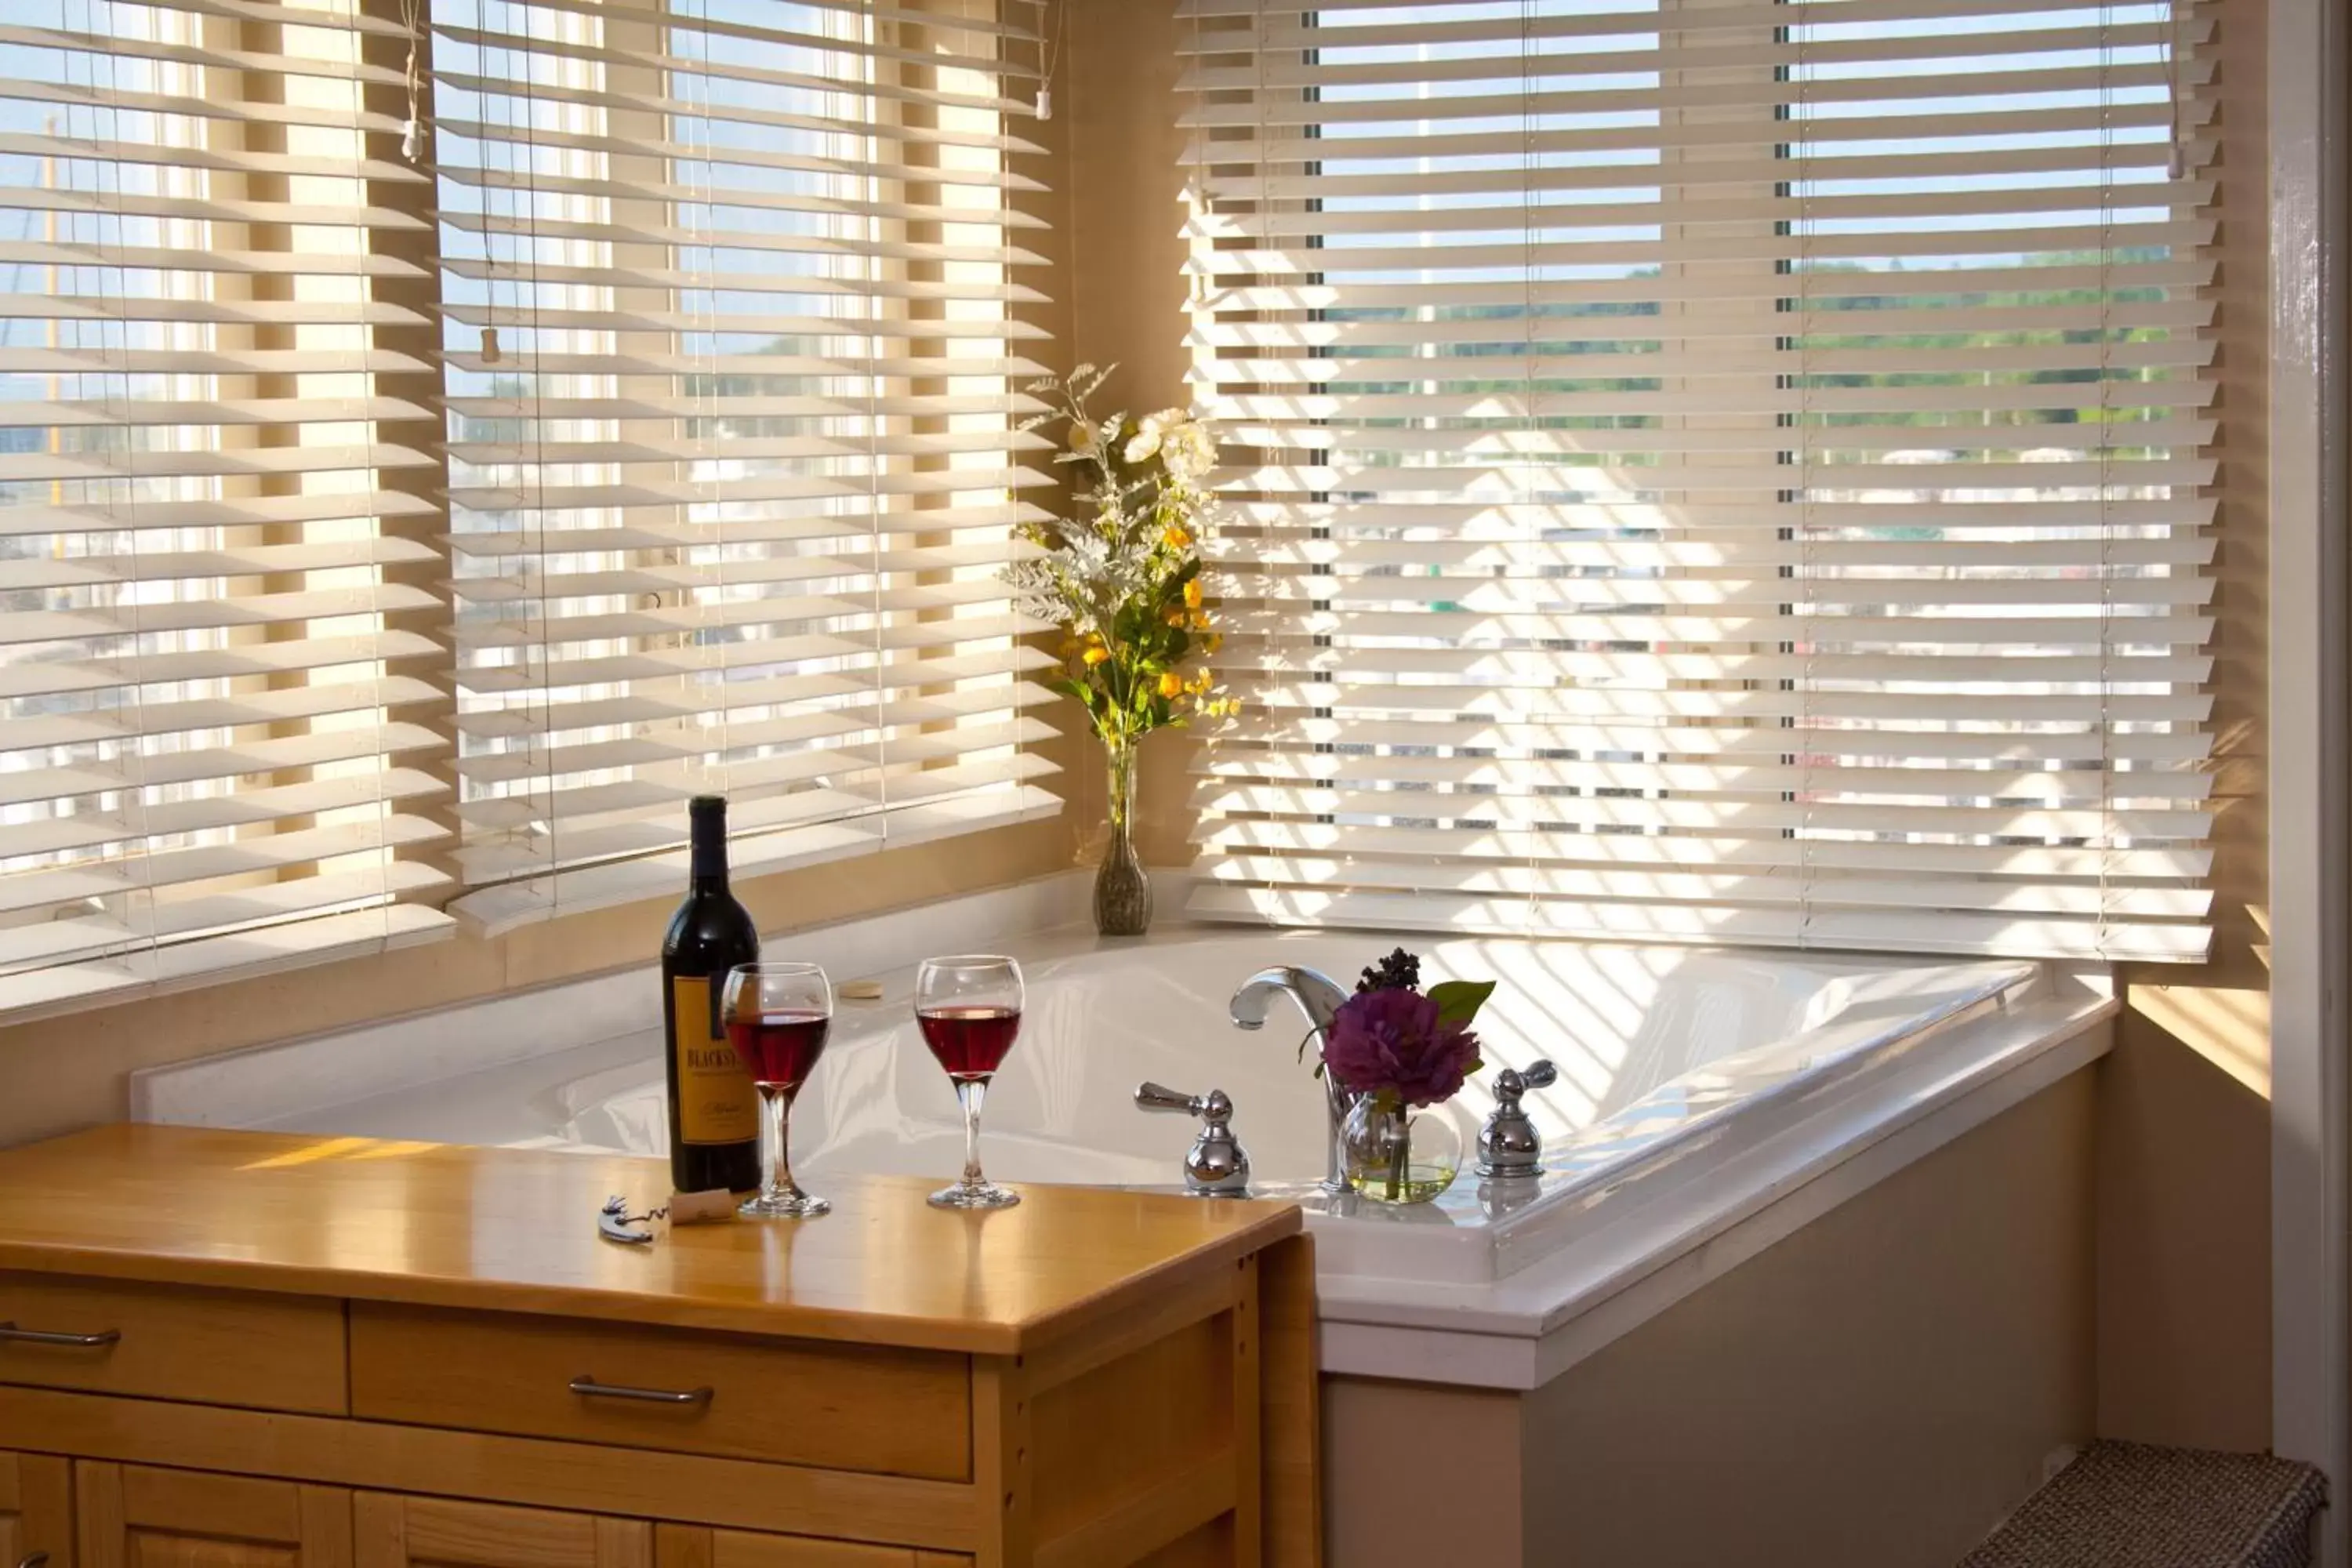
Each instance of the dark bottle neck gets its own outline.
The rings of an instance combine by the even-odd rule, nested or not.
[[[726,892],[728,886],[728,864],[725,819],[721,816],[698,816],[691,824],[689,876],[691,892]]]

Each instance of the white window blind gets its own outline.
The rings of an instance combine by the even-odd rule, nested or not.
[[[1193,910],[1213,918],[1817,946],[2191,960],[2206,952],[2208,638],[2215,410],[2210,15],[2189,5],[2034,0],[1364,0],[1307,10],[1250,0],[1182,0],[1195,390],[1223,423],[1224,673],[1255,714],[1199,763],[1203,859]]]
[[[1053,658],[1027,646],[999,573],[1014,555],[1023,489],[1051,482],[1040,438],[1016,433],[1042,331],[1026,321],[1030,178],[1013,170],[1034,92],[1034,5],[875,5],[835,0],[435,0],[433,52],[449,413],[463,875],[475,888],[455,908],[486,930],[679,886],[688,796],[727,793],[738,868],[777,868],[1015,821],[1057,809],[1036,744],[1052,731],[1026,710],[1050,698],[1029,676]]]
[[[0,18],[0,1016],[443,934],[452,922],[415,900],[435,897],[446,879],[408,852],[448,832],[435,798],[446,787],[409,761],[438,740],[408,714],[443,697],[431,683],[437,529],[425,455],[396,439],[396,422],[427,416],[396,384],[433,367],[387,343],[431,321],[393,297],[429,273],[396,257],[400,235],[428,230],[396,198],[429,189],[417,172],[369,153],[396,141],[400,123],[370,105],[398,76],[365,58],[394,25],[363,19],[351,0],[13,0]]]

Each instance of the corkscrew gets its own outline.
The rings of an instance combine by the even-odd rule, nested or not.
[[[596,1223],[599,1235],[604,1240],[626,1245],[641,1245],[654,1241],[653,1222],[668,1216],[668,1205],[654,1207],[640,1215],[631,1215],[624,1195],[612,1194],[599,1211]],[[629,1228],[642,1225],[644,1229]]]
[[[724,1190],[702,1193],[672,1194],[667,1203],[635,1215],[630,1214],[626,1199],[621,1194],[611,1194],[598,1212],[596,1221],[598,1235],[606,1241],[633,1246],[649,1243],[656,1238],[655,1222],[666,1220],[676,1226],[731,1219],[735,1213],[735,1195]]]

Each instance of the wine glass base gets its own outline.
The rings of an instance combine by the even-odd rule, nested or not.
[[[829,1200],[793,1190],[793,1192],[757,1195],[741,1203],[737,1211],[739,1215],[753,1218],[804,1218],[824,1215],[830,1211]]]
[[[929,1194],[927,1201],[932,1206],[946,1209],[969,1210],[989,1210],[1013,1206],[1021,1201],[1019,1194],[985,1181],[975,1184],[956,1183]]]

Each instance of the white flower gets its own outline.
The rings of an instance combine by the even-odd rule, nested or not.
[[[1185,410],[1171,407],[1147,416],[1139,422],[1136,435],[1128,444],[1123,454],[1126,461],[1135,463],[1145,460],[1161,449],[1165,432],[1182,425],[1186,420]]]
[[[1170,473],[1179,480],[1190,482],[1202,478],[1213,468],[1216,461],[1216,444],[1204,426],[1193,420],[1186,419],[1163,431],[1160,441],[1164,462]]]

